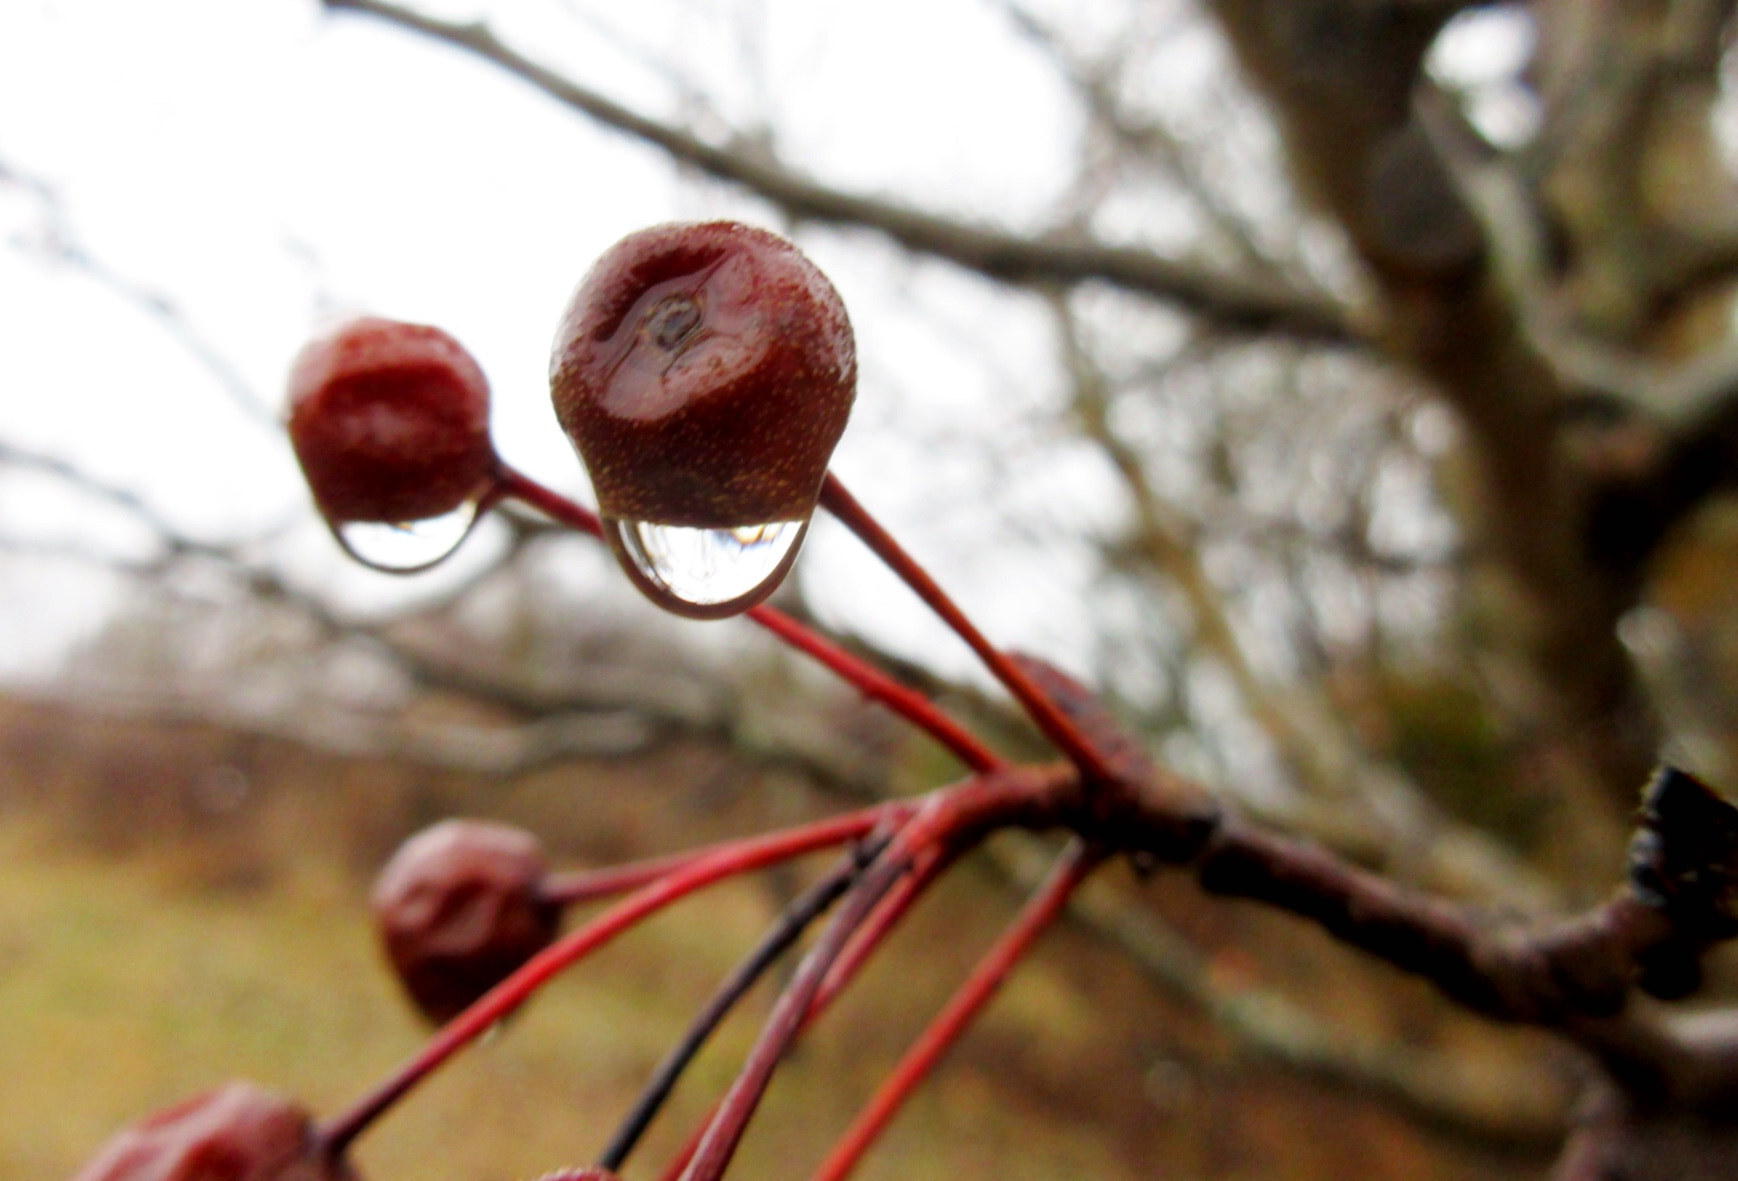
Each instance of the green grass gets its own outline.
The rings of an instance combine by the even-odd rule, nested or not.
[[[311,864],[247,893],[191,889],[173,849],[110,860],[54,844],[42,828],[12,814],[0,837],[0,1181],[66,1177],[117,1128],[139,1114],[230,1077],[246,1077],[298,1096],[320,1114],[336,1111],[418,1046],[421,1033],[380,966],[361,909],[362,886],[334,867]],[[367,1177],[509,1181],[585,1160],[601,1144],[653,1064],[679,1034],[695,1005],[767,918],[767,896],[750,888],[726,888],[636,931],[561,982],[493,1038],[440,1074],[362,1141],[357,1155]],[[1033,1116],[983,1071],[954,1070],[910,1112],[864,1176],[941,1181],[969,1175],[1011,1178],[1126,1176],[1087,1129]],[[801,1176],[821,1156],[913,1027],[904,1010],[922,1007],[890,993],[897,969],[876,987],[891,1003],[861,998],[788,1065],[744,1149],[739,1176]],[[751,1037],[757,1009],[731,1024],[700,1063],[630,1175],[651,1176],[729,1078]],[[1012,994],[1002,1021],[1047,1022],[1079,1002],[1041,972]],[[893,1028],[863,1037],[890,1013]]]

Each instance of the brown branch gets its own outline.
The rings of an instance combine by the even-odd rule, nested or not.
[[[1077,682],[1042,662],[1025,659],[1026,667],[1068,714],[1109,774],[1102,785],[1053,791],[1034,814],[998,817],[1001,824],[1060,824],[1117,852],[1147,854],[1158,863],[1188,867],[1209,893],[1252,899],[1308,919],[1338,940],[1433,983],[1458,1004],[1498,1020],[1548,1027],[1573,1036],[1580,1021],[1618,1016],[1637,989],[1661,999],[1679,999],[1701,987],[1701,958],[1711,947],[1738,936],[1738,809],[1692,776],[1671,768],[1658,772],[1645,793],[1641,824],[1631,843],[1628,882],[1611,900],[1576,917],[1527,929],[1490,911],[1442,900],[1350,864],[1324,848],[1251,823],[1208,801],[1201,788],[1156,765]]]
[[[1491,239],[1446,164],[1420,90],[1423,62],[1447,15],[1443,10],[1400,8],[1357,0],[1214,0],[1212,5],[1250,81],[1271,104],[1301,188],[1344,229],[1380,296],[1381,344],[1392,360],[1433,386],[1461,415],[1478,486],[1466,517],[1486,585],[1502,588],[1502,604],[1480,621],[1513,675],[1508,706],[1547,770],[1554,845],[1564,856],[1551,867],[1573,886],[1619,844],[1636,788],[1654,759],[1659,728],[1616,633],[1617,620],[1637,601],[1634,571],[1613,579],[1585,550],[1590,483],[1562,418],[1572,392],[1535,340],[1525,316],[1494,263]]]
[[[1276,1068],[1385,1104],[1420,1126],[1498,1151],[1534,1157],[1554,1154],[1561,1142],[1568,1098],[1532,1079],[1467,1086],[1464,1069],[1445,1053],[1371,1038],[1339,1025],[1271,988],[1242,988],[1229,992],[1215,983],[1209,957],[1153,913],[1125,897],[1085,891],[1074,899],[1066,920],[1126,958],[1151,983],[1168,996],[1201,1012],[1236,1043],[1236,1057],[1262,1070]],[[1046,857],[1033,837],[1029,847],[1004,840],[986,846],[980,856],[999,880],[1025,893],[1037,886]]]
[[[740,185],[780,206],[795,219],[872,229],[911,250],[943,259],[997,280],[1027,284],[1105,282],[1178,305],[1228,331],[1273,333],[1326,344],[1357,344],[1362,334],[1343,308],[1328,300],[1199,269],[1135,247],[1035,239],[949,219],[886,200],[846,193],[805,178],[778,164],[710,144],[681,129],[637,113],[515,51],[480,23],[450,23],[380,0],[325,0],[327,9],[363,12],[484,58],[564,104],[712,176]]]
[[[1690,776],[1668,769],[1655,779],[1634,845],[1629,885],[1609,901],[1582,915],[1529,932],[1508,930],[1491,916],[1409,892],[1376,875],[1347,866],[1320,849],[1229,820],[1218,829],[1196,864],[1202,886],[1210,892],[1262,901],[1311,920],[1340,940],[1430,981],[1458,1003],[1496,1019],[1555,1028],[1574,1036],[1582,1019],[1616,1017],[1635,989],[1673,1000],[1699,988],[1701,955],[1738,932],[1738,811]]]

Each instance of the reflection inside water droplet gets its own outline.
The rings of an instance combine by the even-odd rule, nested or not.
[[[400,574],[421,571],[438,563],[454,552],[469,534],[481,515],[479,502],[473,500],[442,516],[397,523],[365,521],[329,522],[341,546],[357,561],[380,571]]]
[[[606,520],[607,534],[628,573],[643,592],[665,609],[694,618],[719,618],[740,613],[764,599],[777,587],[792,564],[808,523],[804,519],[722,529],[698,528],[613,520]]]

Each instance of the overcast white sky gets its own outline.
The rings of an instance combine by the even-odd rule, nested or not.
[[[0,440],[69,457],[102,479],[137,491],[189,532],[217,540],[301,520],[269,557],[357,608],[378,608],[441,584],[441,574],[400,581],[352,567],[313,520],[276,421],[286,363],[322,315],[359,310],[443,325],[479,356],[494,386],[497,445],[508,461],[562,489],[583,493],[583,478],[549,411],[545,375],[550,335],[564,300],[592,258],[629,229],[671,218],[733,213],[767,223],[772,211],[725,189],[676,178],[657,153],[592,125],[482,63],[362,17],[324,15],[312,0],[7,0],[0,4],[0,163],[49,185],[56,208],[20,184],[0,185]],[[486,10],[507,38],[610,95],[657,116],[691,115],[660,61],[694,81],[739,128],[775,116],[781,152],[824,179],[1018,227],[1039,224],[1066,177],[1076,120],[1047,65],[984,0],[882,0],[874,4],[793,0],[503,0]],[[979,545],[986,488],[1039,533],[1059,519],[1113,516],[1116,496],[1092,457],[1039,446],[1030,424],[1056,384],[1047,325],[1038,308],[939,264],[917,264],[861,236],[812,231],[801,239],[842,291],[858,328],[864,387],[835,467],[1004,641],[1055,654],[1078,648],[1084,623],[1070,608],[1086,568],[1065,551],[1041,562],[1015,544]],[[29,670],[101,618],[113,589],[61,567],[0,566],[0,672]],[[820,611],[905,645],[959,652],[847,542],[818,527],[803,568]],[[264,405],[243,405],[140,310],[44,249],[58,229],[126,282],[161,294],[243,377]],[[0,475],[0,530],[126,547],[115,519],[40,478]],[[1224,62],[1205,42],[1163,84],[1187,90]],[[1057,4],[1075,25],[1102,30],[1117,4]],[[477,16],[477,5],[429,5],[445,16]],[[947,448],[949,437],[989,440],[989,448]]]
[[[569,491],[584,483],[547,406],[545,371],[550,332],[570,289],[593,257],[624,232],[661,219],[729,212],[766,220],[770,211],[720,189],[676,180],[656,153],[592,126],[487,66],[364,18],[324,16],[309,0],[14,1],[0,7],[0,161],[52,186],[55,214],[21,185],[0,186],[0,324],[0,439],[70,457],[104,479],[138,491],[189,531],[215,538],[246,534],[301,512],[306,499],[274,423],[285,364],[323,312],[360,309],[446,326],[480,357],[494,384],[497,442],[511,462]],[[519,0],[495,6],[493,17],[508,36],[614,96],[661,116],[682,113],[681,95],[644,58],[673,60],[712,93],[726,117],[747,123],[776,110],[784,150],[829,179],[1019,223],[1037,218],[1055,191],[1072,128],[1051,78],[991,7],[965,0],[751,6],[742,32],[728,5],[680,2],[598,6],[614,29],[570,14],[582,6]],[[837,465],[871,502],[945,526],[946,463],[939,457],[927,493],[906,449],[870,443],[895,405],[920,416],[909,437],[976,428],[965,412],[1011,375],[1038,375],[1047,344],[1034,309],[1009,311],[974,280],[822,233],[804,239],[844,293],[860,328],[865,407]],[[266,401],[251,414],[139,310],[41,249],[55,219],[104,267],[167,298]],[[102,595],[41,572],[26,578],[14,568],[1,592],[12,662],[50,650],[65,625],[87,624]],[[0,483],[0,523],[13,532],[122,541],[111,521],[42,480],[13,476]],[[305,529],[275,553],[309,579],[332,582],[357,605],[378,605],[420,587],[347,568],[318,529]],[[993,317],[997,369],[985,369],[981,327]]]

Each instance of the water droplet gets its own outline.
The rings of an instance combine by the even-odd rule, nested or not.
[[[649,598],[671,612],[699,619],[721,618],[743,612],[768,596],[782,580],[794,560],[808,523],[806,519],[720,529],[675,526],[606,519],[606,534],[632,580]]]
[[[343,521],[329,523],[341,546],[356,560],[381,572],[405,574],[421,571],[437,564],[453,553],[469,534],[480,517],[480,503],[474,499],[441,516],[406,522]]]

